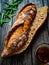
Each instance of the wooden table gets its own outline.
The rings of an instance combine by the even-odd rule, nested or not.
[[[0,65],[37,65],[39,64],[35,61],[34,54],[35,48],[37,44],[48,42],[49,44],[49,12],[48,15],[47,19],[43,25],[36,34],[30,45],[25,52],[17,56],[14,56],[3,59],[0,57]],[[13,17],[9,23],[4,23],[1,28],[1,25],[0,28],[0,55],[2,51],[3,50],[5,37],[7,33],[11,27],[14,22],[15,17]],[[33,2],[35,3],[37,7],[41,7],[46,5],[49,6],[49,0],[23,0],[23,1],[18,7],[18,11],[17,9],[16,16],[20,10],[25,4]],[[7,1],[8,2],[12,2],[12,0],[0,0],[0,10],[1,12],[3,8],[6,7],[3,2]]]

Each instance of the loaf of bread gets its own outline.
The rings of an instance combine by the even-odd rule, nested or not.
[[[46,6],[38,8],[36,8],[35,4],[31,3],[26,5],[21,9],[21,10],[18,15],[15,21],[15,22],[10,30],[7,35],[5,42],[5,47],[1,55],[2,57],[16,55],[22,53],[23,51],[27,49],[27,48],[30,44],[33,39],[35,34],[37,31],[45,21],[45,20],[47,16],[48,7]]]

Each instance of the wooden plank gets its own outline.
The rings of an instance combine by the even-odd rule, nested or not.
[[[2,37],[1,42],[2,46],[1,46],[3,50],[4,44],[5,37],[7,33],[11,27],[12,18],[11,21],[8,23],[4,23],[2,26]],[[3,65],[10,65],[11,63],[11,58],[5,58],[7,59],[3,59],[1,63]],[[3,2],[10,2],[10,0],[2,0],[2,10],[5,6],[6,7]]]
[[[0,46],[1,46],[1,36],[2,32],[1,25],[0,27]],[[1,11],[1,0],[0,1],[0,13]],[[1,47],[0,47],[0,51],[1,51]]]
[[[49,42],[49,12],[48,14],[48,44]]]
[[[43,4],[41,0],[29,0],[30,3],[34,2],[36,5],[36,7],[40,7],[44,5]]]
[[[5,37],[11,26],[11,22],[7,23],[4,23],[2,26],[2,40],[1,41],[3,45],[1,46],[4,47],[4,43]],[[9,0],[2,0],[2,8],[6,7],[3,2],[7,1]]]
[[[2,52],[3,46],[2,40],[3,42],[2,37],[2,26],[0,31],[1,33],[1,41],[0,39],[1,43],[1,48],[0,46]],[[2,10],[2,5],[3,7],[2,0],[1,1],[1,12]],[[0,56],[0,65],[2,61],[1,57]]]
[[[49,42],[49,8],[48,10],[48,44]],[[48,1],[48,8],[49,6],[49,0]]]
[[[44,28],[45,26],[44,35],[44,41],[45,43],[48,42],[48,27],[47,29],[48,24],[48,20],[45,21],[45,25]],[[43,0],[43,4],[44,6],[48,6],[48,1],[47,0]],[[48,18],[47,17],[47,19],[48,19]]]
[[[23,59],[24,57],[23,61],[23,65],[32,65],[31,56],[31,47],[30,45],[24,53],[24,56]]]
[[[2,46],[1,48],[2,45],[1,40],[2,36],[1,38],[2,32],[2,27],[0,25],[0,54],[2,50]],[[1,11],[1,0],[0,1],[0,13]],[[0,65],[1,65],[1,60],[2,62],[1,56],[0,58]]]
[[[44,6],[48,6],[48,0],[43,0],[43,4]]]

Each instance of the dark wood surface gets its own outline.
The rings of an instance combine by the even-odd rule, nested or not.
[[[34,56],[35,46],[36,48],[37,44],[44,43],[49,43],[49,13],[48,11],[48,15],[47,19],[43,25],[36,34],[30,45],[27,49],[26,51],[21,54],[16,56],[17,55],[3,59],[2,60],[1,56],[0,57],[0,65],[38,65],[38,64],[35,59],[34,57],[35,55]],[[1,25],[0,28],[0,55],[1,55],[1,53],[4,47],[4,43],[5,37],[7,33],[13,24],[14,22],[15,17],[13,17],[9,23],[4,23],[1,28]],[[18,7],[18,11],[17,9],[16,15],[16,17],[18,13],[23,6],[28,3],[34,2],[35,3],[37,7],[41,7],[46,5],[49,6],[49,0],[23,0],[23,1]],[[7,1],[8,2],[12,2],[12,0],[0,0],[0,11],[4,11],[2,10],[5,6],[6,7],[3,2]],[[39,65],[40,65],[40,64],[39,63]]]

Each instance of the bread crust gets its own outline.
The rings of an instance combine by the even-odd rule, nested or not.
[[[5,42],[5,47],[3,51],[1,56],[3,57],[8,56],[10,56],[14,54],[12,53],[19,52],[19,50],[22,51],[20,50],[24,45],[25,47],[25,44],[28,38],[29,30],[34,19],[36,14],[36,7],[34,3],[30,3],[30,4],[25,5],[20,11],[18,14],[18,16],[16,18],[15,22],[9,31],[6,37]],[[19,41],[20,41],[20,42],[19,43]]]

